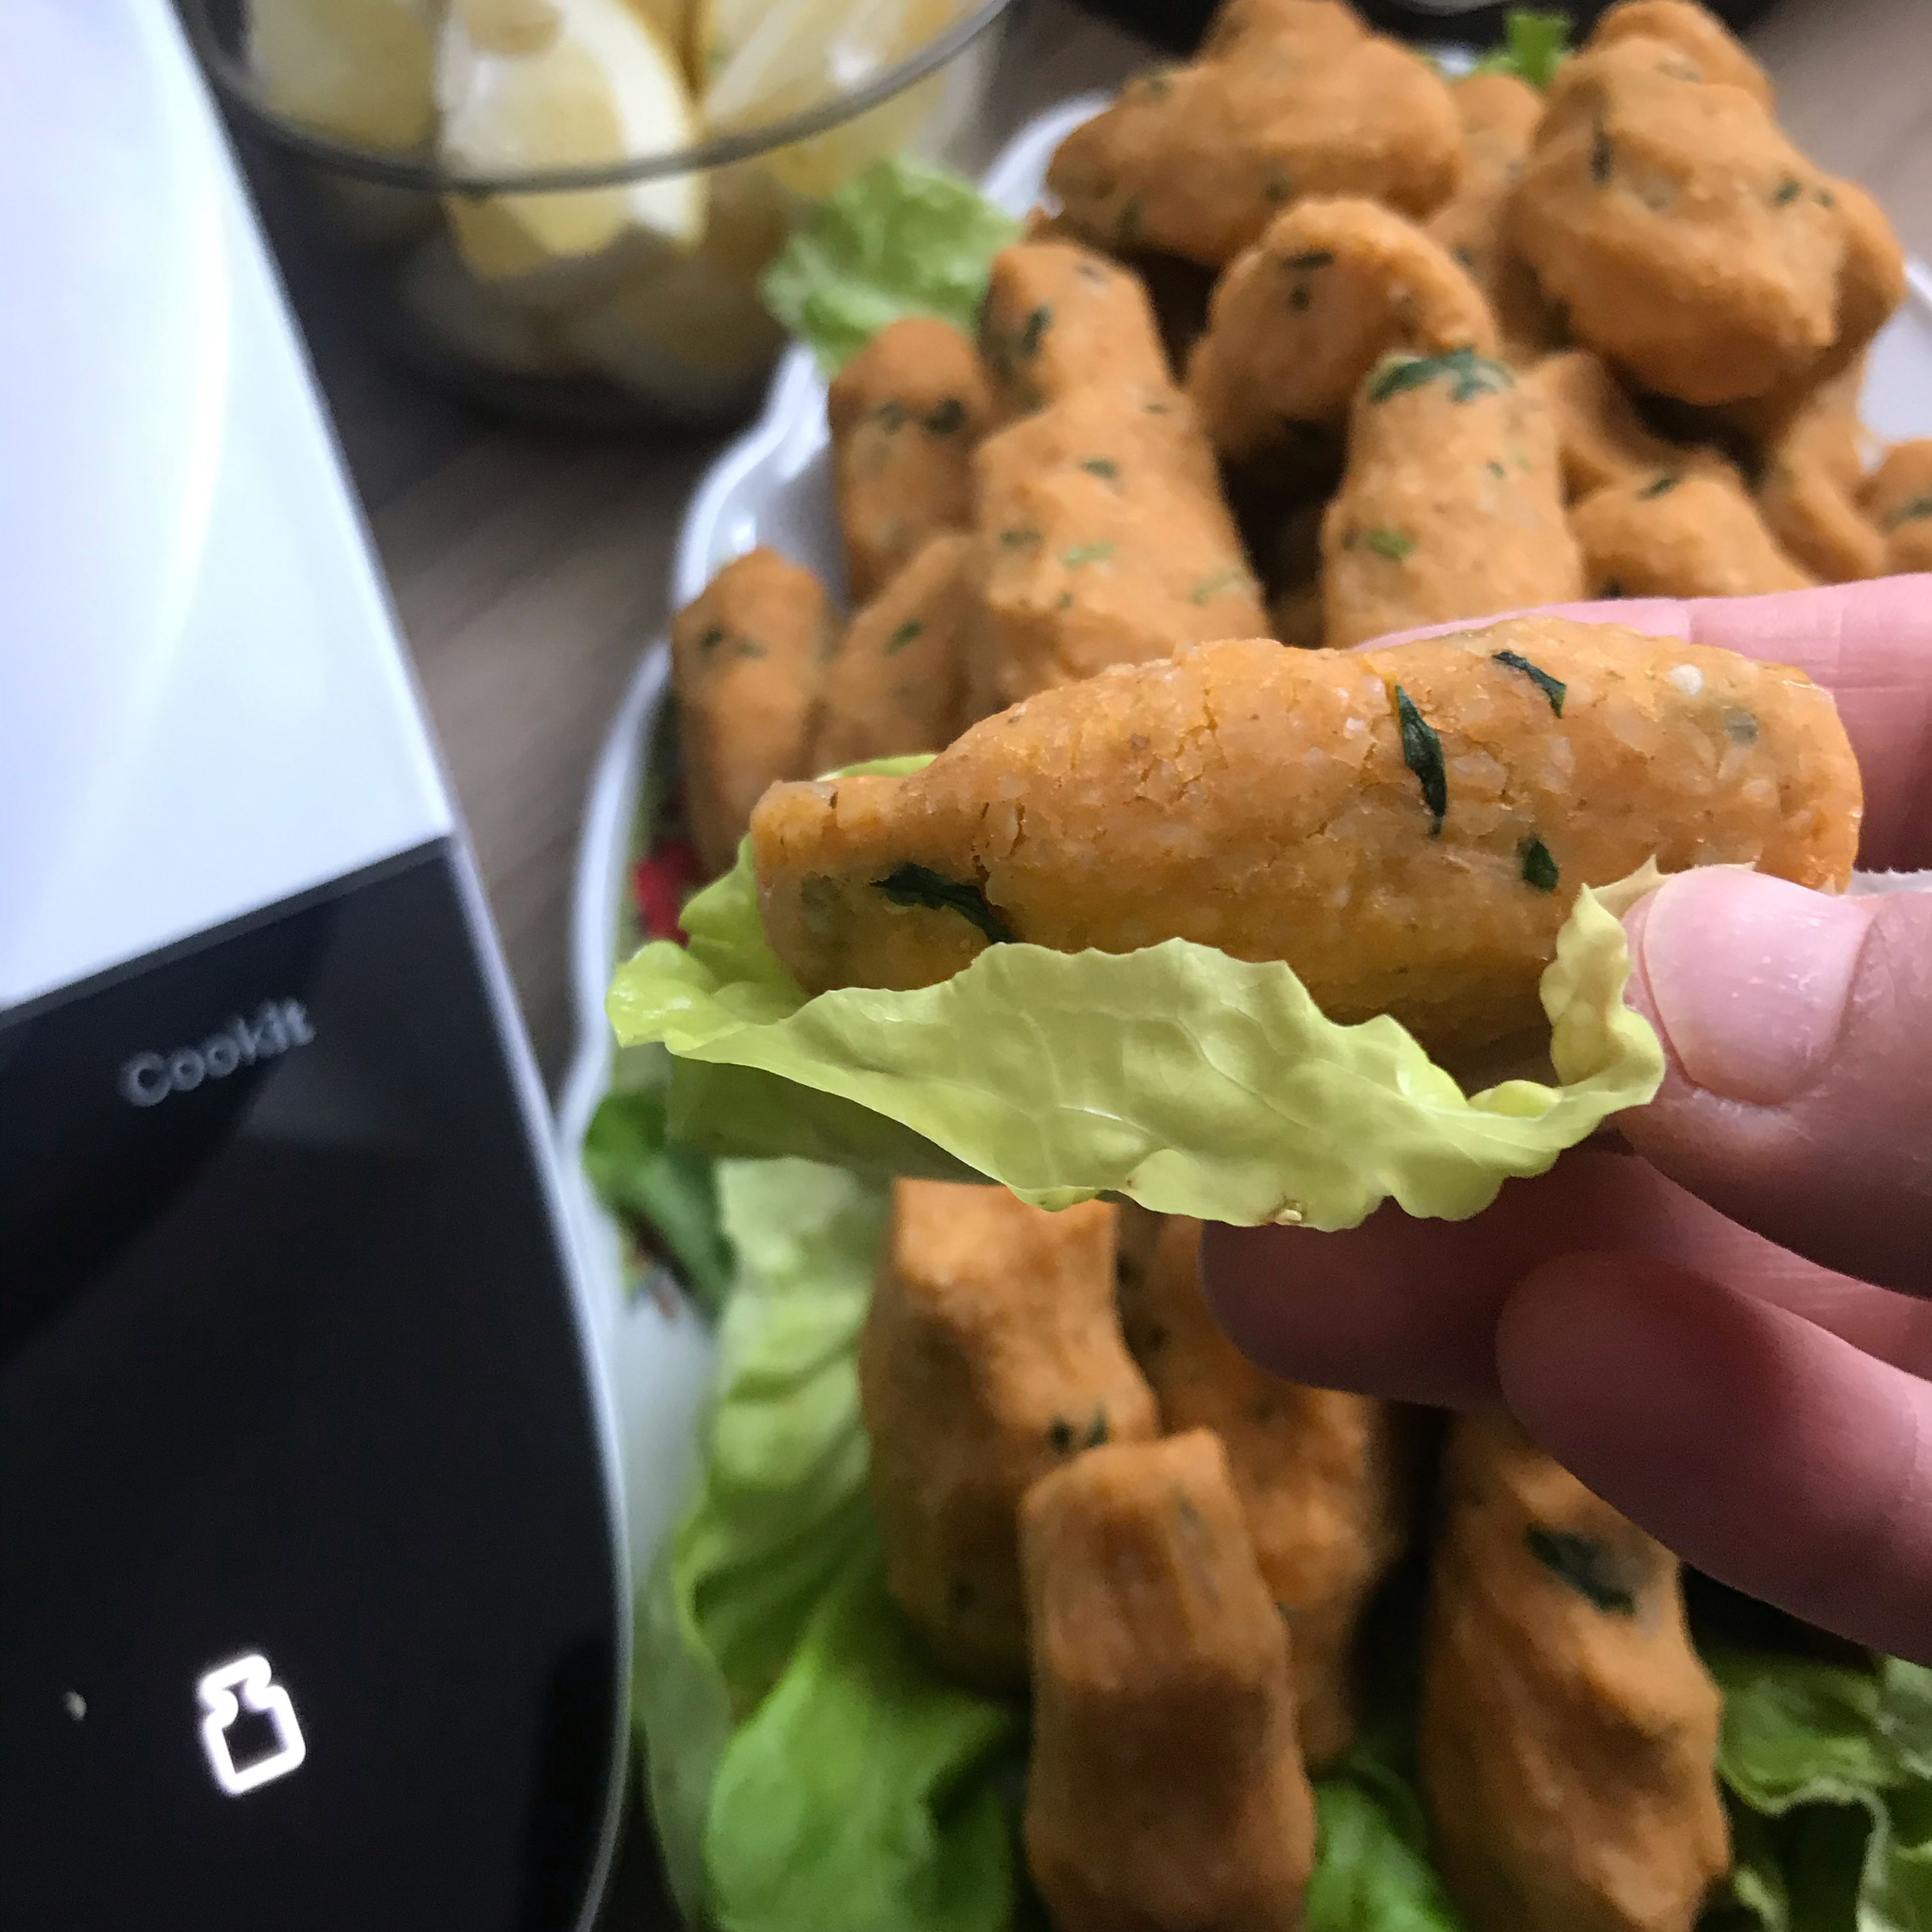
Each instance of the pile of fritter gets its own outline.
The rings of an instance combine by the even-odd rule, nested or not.
[[[1622,0],[1543,92],[1501,71],[1450,80],[1332,0],[1229,0],[1196,62],[1142,79],[1061,146],[1028,235],[996,259],[976,341],[930,318],[887,326],[833,380],[828,404],[850,618],[813,573],[764,548],[728,565],[674,628],[686,818],[708,872],[729,868],[748,830],[767,938],[805,988],[931,985],[1004,941],[1123,952],[1178,938],[1292,967],[1331,1018],[1394,1014],[1454,1068],[1538,1024],[1537,983],[1576,889],[1659,865],[1739,862],[1839,890],[1856,851],[1859,776],[1829,698],[1796,671],[1622,628],[1535,617],[1358,652],[1380,635],[1586,597],[1743,594],[1932,566],[1932,440],[1876,452],[1856,410],[1864,350],[1903,295],[1900,250],[1870,197],[1814,167],[1778,128],[1766,77],[1714,17],[1684,0]],[[1495,1417],[1454,1423],[1432,1486],[1404,1416],[1372,1400],[1283,1383],[1237,1354],[1202,1298],[1194,1224],[1096,1203],[1048,1215],[998,1190],[902,1180],[860,1361],[874,1492],[894,1597],[947,1670],[1034,1702],[1025,1847],[1058,1932],[1294,1928],[1314,1846],[1308,1773],[1342,1756],[1356,1724],[1352,1649],[1370,1597],[1418,1539],[1430,1576],[1418,1750],[1442,1871],[1475,1932],[1688,1932],[1731,1860],[1712,1764],[1720,1700],[1688,1642],[1675,1560]],[[856,762],[938,752],[911,775],[817,778]]]

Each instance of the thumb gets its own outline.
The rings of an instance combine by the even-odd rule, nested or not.
[[[1666,1051],[1667,1073],[1657,1101],[1618,1120],[1631,1145],[1670,1177],[1771,1240],[1846,1274],[1913,1292],[1932,1292],[1932,894],[1910,891],[1856,898],[1833,898],[1754,872],[1713,868],[1677,874],[1632,910],[1627,923],[1634,963],[1629,998],[1654,1024]]]

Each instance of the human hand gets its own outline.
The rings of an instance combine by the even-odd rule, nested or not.
[[[1756,874],[1714,871],[1677,875],[1630,912],[1631,1001],[1657,1028],[1668,1066],[1658,1100],[1616,1121],[1635,1154],[1585,1148],[1462,1224],[1417,1221],[1388,1206],[1348,1234],[1212,1227],[1204,1238],[1203,1274],[1223,1324],[1255,1358],[1294,1380],[1456,1407],[1505,1403],[1537,1440],[1594,1490],[1700,1569],[1818,1624],[1897,1654],[1932,1662],[1932,891],[1833,898]],[[1833,691],[1864,774],[1866,801],[1859,864],[1870,871],[1932,867],[1932,575],[1749,599],[1622,602],[1568,611],[1797,664]]]

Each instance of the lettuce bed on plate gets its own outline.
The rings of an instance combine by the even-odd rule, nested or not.
[[[738,1263],[721,1322],[719,1367],[694,1488],[640,1604],[634,1712],[646,1741],[650,1797],[675,1894],[690,1923],[748,1932],[836,1924],[844,1932],[992,1932],[1044,1923],[1027,1882],[1018,1837],[1028,1732],[1024,1708],[956,1687],[940,1675],[890,1599],[866,1486],[867,1448],[858,1408],[855,1352],[886,1212],[884,1185],[800,1160],[724,1162],[718,1173],[722,1224]],[[1823,1660],[1801,1629],[1706,1590],[1693,1599],[1701,1646],[1727,1698],[1720,1756],[1739,1862],[1731,1889],[1706,1923],[1776,1932],[1915,1932],[1932,1925],[1932,1672],[1892,1660]],[[1363,1650],[1377,1674],[1366,1687],[1362,1739],[1340,1768],[1318,1780],[1318,1854],[1306,1909],[1309,1932],[1460,1932],[1429,1857],[1429,1830],[1408,1771],[1417,1606],[1412,1573],[1377,1607]]]

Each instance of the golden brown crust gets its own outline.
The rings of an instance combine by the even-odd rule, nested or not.
[[[1909,441],[1894,446],[1868,481],[1863,494],[1866,507],[1887,538],[1888,569],[1900,573],[1932,571],[1932,437]]]
[[[1250,457],[1281,437],[1290,424],[1340,422],[1362,380],[1382,355],[1395,349],[1425,353],[1466,346],[1493,355],[1497,332],[1482,292],[1436,242],[1399,214],[1364,199],[1310,197],[1287,210],[1223,274],[1210,298],[1208,326],[1189,362],[1186,387],[1217,449],[1231,460]]]
[[[724,566],[699,596],[674,619],[672,628],[673,686],[677,701],[686,812],[706,875],[729,869],[758,798],[774,781],[807,777],[815,704],[835,623],[830,599],[816,575],[768,548],[759,548]]]
[[[996,1187],[902,1180],[894,1184],[892,1222],[859,1352],[860,1396],[871,1444],[871,1490],[893,1595],[947,1669],[982,1686],[1012,1689],[1024,1683],[1028,1654],[1017,1540],[1019,1501],[1035,1480],[1102,1441],[1141,1441],[1158,1432],[1154,1401],[1121,1341],[1114,1305],[1115,1209],[1096,1202],[1049,1214]]]
[[[1740,87],[1768,112],[1774,106],[1773,88],[1768,76],[1719,19],[1704,8],[1684,0],[1619,0],[1599,19],[1586,44],[1590,50],[1604,47],[1623,39],[1637,38],[1666,43],[1689,57],[1702,80]]]
[[[1888,566],[1886,535],[1866,512],[1858,496],[1864,480],[1861,427],[1854,412],[1827,401],[1804,410],[1771,448],[1756,494],[1760,511],[1773,537],[1798,563],[1826,583],[1848,581],[1882,575]]]
[[[1843,887],[1856,850],[1861,798],[1858,770],[1829,694],[1794,670],[1610,626],[1528,617],[1452,636],[1358,652],[1288,651],[1266,640],[1208,644],[1041,695],[975,727],[918,773],[775,789],[754,815],[753,848],[765,932],[805,987],[930,985],[961,969],[988,943],[958,910],[896,903],[875,883],[908,863],[975,887],[1015,937],[1056,950],[1125,952],[1184,937],[1246,959],[1287,959],[1329,1016],[1349,1022],[1391,1012],[1433,1049],[1481,1046],[1540,1024],[1535,986],[1577,887],[1621,879],[1653,855],[1666,872],[1706,862],[1742,862],[1827,890]],[[1402,740],[1398,686],[1440,743],[1444,781],[1441,826]],[[1528,674],[1496,658],[1510,650],[1565,686],[1561,715]],[[1525,878],[1529,839],[1539,839],[1558,874],[1553,891]]]
[[[1731,1857],[1714,1768],[1721,1698],[1690,1643],[1675,1558],[1529,1443],[1507,1418],[1477,1415],[1454,1424],[1443,1464],[1442,1530],[1432,1565],[1418,1740],[1424,1794],[1434,1818],[1438,1861],[1459,1907],[1486,1932],[1690,1932]]]
[[[1694,597],[1752,595],[1806,587],[1814,580],[1780,548],[1734,470],[1718,459],[1690,452],[1666,470],[1603,488],[1573,507],[1569,520],[1583,556],[1589,595],[1596,597]]]
[[[950,325],[931,317],[910,316],[886,325],[838,371],[830,386],[827,400],[848,591],[855,604],[871,598],[934,533],[965,525],[970,511],[970,452],[989,422],[992,408],[986,376],[972,344]]]
[[[1348,468],[1322,525],[1325,641],[1336,648],[1432,622],[1466,620],[1580,597],[1583,581],[1577,550],[1565,521],[1555,429],[1540,394],[1496,364],[1460,366],[1447,362],[1381,364],[1359,390],[1351,416]]]
[[[1314,1850],[1313,1803],[1296,1741],[1288,1634],[1256,1564],[1222,1446],[1214,1434],[1198,1430],[1150,1443],[1099,1448],[1039,1482],[1024,1499],[1022,1534],[1036,1695],[1024,1834],[1030,1869],[1058,1932],[1295,1932]]]
[[[968,724],[968,654],[979,607],[974,537],[964,531],[951,531],[933,537],[851,620],[824,671],[807,770],[818,774],[869,760],[942,748]]]
[[[1198,1264],[1199,1223],[1172,1216],[1158,1232],[1144,1267],[1129,1267],[1124,1244],[1120,1302],[1123,1334],[1155,1394],[1166,1431],[1211,1428],[1222,1442],[1263,1578],[1292,1631],[1300,1741],[1305,1760],[1317,1768],[1341,1756],[1354,1732],[1351,1650],[1357,1624],[1370,1594],[1400,1555],[1408,1529],[1390,1408],[1366,1396],[1300,1386],[1270,1374],[1244,1356],[1218,1326],[1202,1293]]]
[[[1567,496],[1575,501],[1611,484],[1649,480],[1688,460],[1684,451],[1650,431],[1606,364],[1589,351],[1571,350],[1549,356],[1537,364],[1528,377],[1549,406],[1554,422]]]
[[[1218,267],[1250,244],[1287,202],[1305,195],[1362,195],[1419,218],[1438,206],[1454,188],[1462,160],[1460,125],[1446,86],[1421,58],[1393,40],[1365,34],[1344,9],[1275,3],[1229,8],[1195,64],[1130,83],[1114,104],[1068,136],[1050,164],[1047,183],[1063,202],[1063,219],[1099,246],[1124,251],[1150,248]]]

